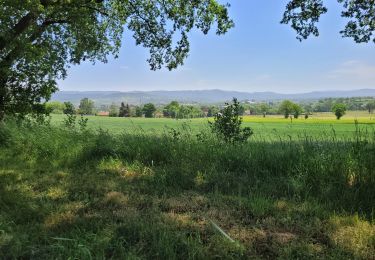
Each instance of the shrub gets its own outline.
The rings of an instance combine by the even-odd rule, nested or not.
[[[81,131],[85,131],[87,127],[88,119],[89,118],[83,118],[85,117],[81,116],[78,122],[78,124],[80,128]]]
[[[67,117],[63,120],[64,125],[68,128],[74,129],[76,124],[76,118],[77,118],[75,114],[66,114]]]
[[[344,116],[346,112],[346,108],[347,109],[345,104],[341,103],[339,103],[335,104],[332,108],[332,112],[337,116],[335,117],[339,120],[342,116]]]
[[[253,134],[253,130],[249,127],[241,128],[242,121],[242,117],[240,117],[241,108],[239,103],[236,98],[233,98],[233,104],[226,103],[226,107],[216,114],[214,118],[214,122],[209,122],[212,132],[225,142],[228,143],[239,143],[247,141],[249,137]]]
[[[75,109],[74,105],[70,102],[64,102],[64,106],[63,113],[68,115],[72,115],[75,114]]]

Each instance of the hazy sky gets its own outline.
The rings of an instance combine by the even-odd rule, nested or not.
[[[91,90],[117,90],[121,91],[144,90],[176,90],[209,89],[217,88],[227,90],[252,91],[272,91],[284,93],[313,91],[318,90],[349,90],[363,88],[375,88],[375,43],[357,44],[351,39],[341,37],[339,31],[344,28],[345,20],[340,17],[340,5],[335,1],[327,0],[329,12],[323,16],[319,25],[320,31],[320,37],[300,42],[295,38],[295,32],[289,27],[279,23],[288,0],[227,0],[231,3],[230,14],[235,21],[236,27],[223,36],[216,36],[213,31],[207,36],[198,31],[190,32],[191,52],[183,67],[175,71],[170,72],[164,69],[160,71],[150,71],[147,62],[148,50],[136,45],[129,31],[125,36],[119,59],[110,58],[108,64],[102,64],[98,63],[94,65],[87,63],[72,67],[68,72],[68,78],[64,81],[59,82],[60,90],[78,90],[82,91]]]

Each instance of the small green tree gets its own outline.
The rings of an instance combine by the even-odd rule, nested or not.
[[[129,104],[126,104],[125,106],[124,102],[122,102],[120,107],[119,110],[119,114],[118,112],[119,117],[130,117],[130,109]]]
[[[208,108],[207,117],[212,117],[216,115],[219,111],[219,110],[216,106],[212,106]]]
[[[268,104],[264,103],[261,103],[259,107],[261,112],[263,115],[263,117],[267,117],[266,116],[270,109],[270,106]]]
[[[154,117],[154,112],[155,114],[156,109],[155,105],[151,103],[146,103],[148,104],[145,104],[143,108],[143,112],[146,118],[150,118]]]
[[[367,109],[369,114],[371,114],[375,108],[375,101],[369,101],[369,102],[365,104],[365,108]]]
[[[280,104],[279,108],[279,112],[283,114],[286,119],[290,117],[288,116],[293,113],[294,107],[295,104],[289,100],[285,100]]]
[[[138,117],[142,117],[143,115],[143,111],[141,107],[140,106],[136,106],[135,109],[135,116]]]
[[[167,105],[163,110],[163,113],[164,117],[177,118],[180,107],[179,103],[177,101],[173,101]]]
[[[239,105],[239,107],[238,111],[240,116],[243,116],[245,112],[245,107],[243,105]]]
[[[81,116],[78,122],[79,127],[81,131],[85,131],[87,127],[88,119],[89,118],[83,118],[85,117]]]
[[[46,103],[46,111],[47,109],[48,113],[55,114],[63,114],[64,108],[65,110],[65,105],[62,103],[58,101],[51,101]]]
[[[293,115],[295,119],[298,119],[299,117],[302,113],[302,109],[300,105],[294,103],[293,106]]]
[[[109,116],[112,117],[117,117],[118,115],[119,107],[114,103],[112,103],[109,108]]]
[[[214,118],[214,122],[209,122],[210,127],[213,133],[215,134],[226,143],[236,143],[243,142],[247,141],[249,137],[253,134],[253,130],[249,127],[241,128],[242,121],[242,117],[240,117],[241,108],[239,103],[236,98],[233,98],[232,104],[227,103],[224,109],[220,110],[220,112],[216,114]]]
[[[79,113],[85,115],[90,115],[94,114],[94,102],[91,100],[87,98],[82,98],[84,99],[81,99],[79,107]]]
[[[337,103],[332,107],[332,111],[336,116],[336,117],[338,120],[343,116],[346,114],[346,109],[347,111],[346,105],[342,103]]]
[[[64,102],[64,106],[63,113],[67,115],[72,115],[76,113],[74,105],[70,102]]]

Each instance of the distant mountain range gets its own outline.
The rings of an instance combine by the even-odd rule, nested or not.
[[[363,89],[348,91],[319,91],[296,94],[283,94],[272,92],[249,92],[227,91],[215,89],[210,90],[195,90],[173,91],[134,91],[130,92],[110,91],[61,91],[56,93],[52,96],[52,100],[64,102],[69,101],[77,105],[81,99],[86,97],[93,100],[98,105],[108,105],[112,103],[118,103],[123,102],[131,104],[142,104],[150,102],[157,104],[165,104],[175,100],[182,103],[198,103],[205,104],[222,103],[231,100],[234,96],[241,100],[264,101],[274,101],[288,99],[296,101],[309,100],[314,100],[332,97],[332,98],[345,97],[375,97],[375,89]]]

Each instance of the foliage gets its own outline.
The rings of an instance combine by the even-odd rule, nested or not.
[[[81,115],[77,123],[77,115],[73,114],[66,114],[66,118],[64,118],[63,123],[64,126],[71,130],[75,130],[78,123],[79,130],[83,132],[86,131],[88,123],[88,118],[86,118]]]
[[[288,100],[284,100],[280,105],[279,108],[279,112],[283,114],[285,118],[288,118],[291,113],[293,113],[294,107],[294,103]]]
[[[46,105],[46,109],[49,113],[54,114],[63,114],[65,107],[64,103],[62,103],[58,101],[53,101],[51,102],[47,102]]]
[[[52,93],[57,90],[56,80],[66,78],[67,70],[71,64],[79,64],[83,61],[99,61],[106,62],[109,55],[118,56],[122,37],[125,27],[132,32],[137,44],[150,50],[149,62],[151,69],[155,70],[165,66],[170,70],[182,65],[189,52],[188,32],[195,28],[206,34],[214,25],[218,34],[223,34],[233,27],[233,22],[228,16],[227,6],[219,4],[216,0],[209,0],[190,2],[136,0],[127,1],[109,0],[82,0],[70,1],[36,0],[26,1],[2,0],[0,18],[0,119],[6,113],[28,113],[34,109],[35,104],[40,104],[49,99]]]
[[[365,108],[367,109],[369,113],[372,113],[375,108],[375,100],[371,100],[373,101],[370,101],[365,104]]]
[[[164,107],[163,112],[164,117],[177,118],[179,113],[180,105],[177,101],[173,101],[168,104],[168,105]]]
[[[219,111],[218,107],[214,106],[210,106],[208,109],[207,113],[207,117],[212,117],[216,115]]]
[[[64,114],[69,115],[74,115],[76,113],[74,105],[70,102],[64,102],[64,107],[65,105],[63,112]]]
[[[338,120],[343,116],[345,115],[347,109],[345,104],[341,103],[337,103],[332,107],[332,111],[336,116],[336,117]]]
[[[119,108],[116,104],[112,103],[109,108],[109,116],[111,117],[115,117],[119,116]]]
[[[343,37],[348,37],[353,38],[356,43],[366,43],[372,41],[375,43],[374,30],[375,32],[374,20],[375,22],[374,1],[372,0],[367,1],[359,0],[337,0],[338,2],[343,4],[343,11],[341,12],[341,16],[349,20],[344,29],[340,32]],[[306,39],[311,35],[315,36],[319,36],[319,31],[316,25],[319,21],[320,17],[328,11],[327,7],[323,3],[327,1],[319,0],[290,0],[287,5],[281,23],[286,24],[290,24],[293,29],[297,32],[297,39],[301,40]]]
[[[82,98],[84,99],[81,99],[79,107],[79,114],[84,115],[93,115],[94,113],[94,102],[91,100],[87,98]]]
[[[317,100],[302,100],[296,103],[293,102],[291,103],[299,105],[302,109],[298,109],[300,115],[302,111],[310,113],[317,112],[331,112],[332,106],[336,103],[343,103],[347,106],[347,110],[354,111],[358,111],[371,110],[375,103],[374,97],[349,97],[347,98],[325,98]],[[288,107],[289,112],[288,115],[294,115],[295,108],[293,109],[291,104],[286,100],[281,102],[257,103],[246,104],[248,103],[242,104],[246,110],[250,111],[250,115],[263,115],[267,114],[272,115],[281,114],[285,115],[286,110],[284,106]],[[284,101],[290,104],[285,105]],[[279,106],[283,106],[281,110]],[[217,109],[216,107],[213,108]]]
[[[236,98],[233,98],[232,104],[226,103],[226,107],[221,110],[216,114],[214,118],[214,122],[209,122],[212,132],[216,134],[222,140],[227,143],[237,143],[246,142],[251,135],[253,134],[253,130],[249,127],[241,128],[242,121],[242,117],[240,117],[240,105]]]
[[[143,113],[142,108],[140,106],[136,106],[135,109],[135,116],[138,117],[142,117]]]
[[[331,131],[329,138],[301,138],[293,140],[261,141],[251,139],[248,144],[239,146],[224,145],[214,138],[195,140],[194,136],[179,138],[133,131],[115,135],[104,131],[72,131],[56,126],[6,124],[12,144],[0,151],[0,259],[107,259],[209,259],[213,257],[225,259],[316,259],[371,259],[374,254],[373,240],[375,228],[373,217],[375,197],[373,192],[375,188],[373,152],[375,148],[374,133],[359,133],[339,142]],[[214,228],[212,222],[237,242],[232,243]],[[110,120],[126,121],[117,117]]]
[[[217,34],[225,34],[234,24],[228,15],[228,5],[222,5],[214,0],[205,0],[190,2],[134,0],[127,1],[109,0],[86,0],[68,1],[36,0],[26,1],[2,0],[0,18],[0,90],[0,119],[4,118],[5,114],[26,114],[34,111],[41,112],[42,105],[57,89],[56,80],[65,78],[70,64],[79,64],[84,60],[106,62],[109,55],[117,57],[121,44],[122,35],[126,27],[132,32],[137,44],[150,50],[149,63],[152,70],[165,66],[170,70],[182,65],[189,52],[188,34],[194,27],[206,34],[214,25]],[[343,6],[342,16],[350,19],[342,32],[344,37],[352,37],[357,43],[375,41],[373,20],[374,22],[373,1],[353,0],[338,0]],[[319,33],[316,25],[321,15],[328,12],[322,0],[289,0],[281,23],[289,24],[297,31],[298,39],[305,39],[311,34],[317,36]]]
[[[129,104],[126,104],[125,106],[124,102],[121,102],[121,107],[120,105],[118,116],[121,117],[130,117],[131,113],[130,109]]]
[[[85,117],[81,116],[78,122],[79,128],[81,131],[85,131],[87,128],[88,118],[83,118]]]
[[[142,110],[146,118],[150,118],[154,117],[154,112],[155,114],[156,109],[155,105],[151,103],[148,103],[144,105]]]
[[[8,147],[10,145],[11,137],[11,132],[9,128],[7,127],[6,126],[4,122],[0,122],[0,148],[4,147]]]
[[[201,109],[199,107],[195,106],[187,105],[189,106],[183,105],[182,105],[179,107],[178,118],[184,119],[182,118],[196,118],[203,117],[203,113]]]
[[[76,121],[77,117],[75,114],[66,114],[66,118],[63,121],[64,124],[67,128],[74,129],[76,125]]]
[[[295,119],[298,119],[300,114],[303,112],[301,111],[303,111],[301,106],[297,104],[293,104],[293,115]]]
[[[180,105],[177,101],[173,101],[163,108],[163,115],[164,117],[185,119],[188,118],[194,118],[203,117],[204,113],[202,109],[202,108],[196,106],[188,105]]]
[[[260,106],[260,110],[264,117],[265,117],[270,110],[270,106],[269,105],[265,103],[261,103]]]
[[[63,123],[67,128],[71,129],[75,129],[76,125],[76,122],[77,118],[75,109],[74,105],[70,102],[64,102],[64,105],[65,107],[63,111],[66,116],[66,118],[64,118]],[[87,124],[87,119],[85,123],[81,114],[81,120],[80,118],[79,125],[83,128],[81,125],[82,124]],[[82,103],[86,103],[81,101],[80,108]]]
[[[348,110],[368,110],[367,105],[368,104],[375,101],[373,97],[352,97],[350,98],[329,98],[321,99],[316,102],[312,102],[310,103],[312,107],[312,111],[317,112],[331,112],[331,110],[332,106],[336,103],[342,103],[346,105]]]
[[[294,117],[294,118],[298,119],[299,116],[302,112],[303,111],[301,106],[300,105],[288,100],[284,100],[279,106],[279,112],[283,114],[285,118],[288,118],[291,113]]]
[[[243,116],[245,112],[245,107],[244,106],[240,104],[238,110],[239,115]]]

